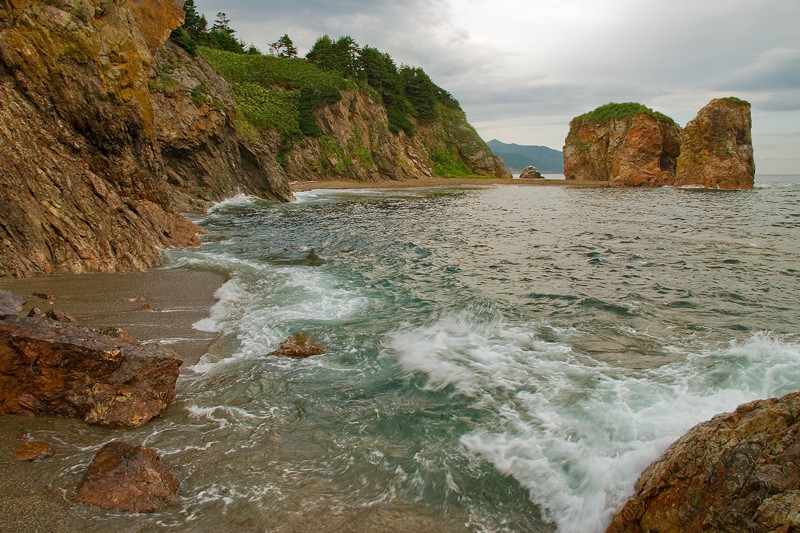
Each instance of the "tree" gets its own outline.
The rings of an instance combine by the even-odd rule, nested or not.
[[[324,69],[337,71],[344,76],[357,76],[359,71],[358,65],[359,53],[359,49],[357,43],[349,36],[340,37],[335,43],[327,34],[318,39],[305,57],[314,63],[319,67]]]
[[[218,12],[217,17],[211,31],[215,31],[227,33],[232,35],[236,32],[230,26],[230,21],[224,12]]]
[[[270,53],[278,57],[287,58],[293,58],[297,56],[297,50],[287,33],[285,34],[275,42],[269,45],[270,47]]]
[[[437,99],[437,88],[422,68],[416,67],[403,66],[400,70],[399,74],[403,84],[403,90],[406,97],[412,106],[415,114],[421,121],[429,122],[433,120],[437,117],[436,105]]]

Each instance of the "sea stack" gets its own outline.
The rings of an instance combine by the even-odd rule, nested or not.
[[[564,157],[564,172],[566,180],[589,181],[604,181],[623,186],[659,186],[672,184],[675,178],[677,161],[680,151],[680,127],[671,119],[640,104],[634,103],[611,104],[600,107],[591,112],[574,118],[570,123],[570,128],[563,151]]]
[[[753,189],[755,168],[751,135],[751,115],[749,103],[733,97],[719,99],[715,99],[701,109],[696,118],[688,123],[682,132],[682,146],[677,168],[675,186],[695,186],[724,189]]]

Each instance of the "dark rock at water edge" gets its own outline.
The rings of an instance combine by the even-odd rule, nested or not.
[[[536,167],[532,166],[528,166],[520,173],[520,179],[544,179],[544,176],[540,173]]]
[[[173,397],[181,359],[173,350],[108,336],[90,328],[38,316],[0,319],[0,415],[11,414],[81,418],[92,424],[114,428],[139,427],[162,412]]]
[[[664,456],[648,467],[637,482],[634,495],[616,515],[608,529],[608,533],[625,532],[743,531],[756,532],[791,531],[800,526],[800,391],[778,398],[755,401],[741,406],[734,412],[719,415],[709,421],[698,425],[669,447]]]
[[[96,455],[90,464],[81,482],[76,495],[76,501],[81,504],[98,506],[104,509],[117,512],[147,513],[160,511],[173,505],[178,502],[180,482],[172,467],[167,464],[155,450],[133,446],[125,442],[111,442],[103,447]]]
[[[9,291],[4,290],[0,290],[0,319],[18,316],[21,312],[25,303],[25,299]]]
[[[298,333],[289,337],[282,342],[277,350],[273,351],[268,355],[283,356],[297,358],[304,358],[316,355],[320,355],[325,353],[325,349],[320,345],[312,342],[308,335],[302,333]]]

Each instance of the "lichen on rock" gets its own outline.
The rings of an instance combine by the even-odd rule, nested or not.
[[[681,154],[678,161],[675,186],[697,186],[724,189],[753,189],[755,170],[751,133],[750,103],[733,97],[713,100],[700,110],[696,118],[690,121],[683,130]]]

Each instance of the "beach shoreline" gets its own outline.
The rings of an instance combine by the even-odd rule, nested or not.
[[[579,181],[559,179],[537,179],[503,178],[448,178],[437,177],[433,178],[418,178],[406,180],[360,181],[337,180],[297,181],[290,182],[290,186],[293,192],[304,192],[319,189],[331,190],[336,189],[395,189],[456,186],[461,187],[514,186],[559,186],[593,188],[606,188],[615,186],[609,182],[597,181]]]

